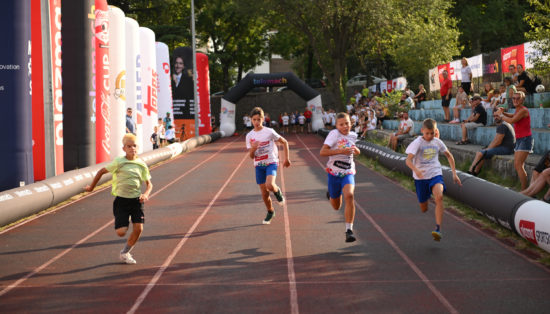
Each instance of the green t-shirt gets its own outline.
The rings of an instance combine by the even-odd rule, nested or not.
[[[141,192],[141,184],[145,181],[150,180],[151,176],[148,168],[144,161],[139,158],[133,160],[129,160],[122,156],[114,159],[110,164],[105,167],[109,172],[113,174],[112,187],[112,195],[127,198],[136,198],[140,196]]]
[[[368,97],[369,91],[369,89],[368,88],[364,88],[361,93],[363,96]]]

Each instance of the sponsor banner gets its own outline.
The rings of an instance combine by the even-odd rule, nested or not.
[[[158,114],[159,118],[165,118],[167,113],[169,112],[171,119],[173,115],[172,108],[172,92],[171,87],[170,68],[169,53],[168,46],[164,43],[160,42],[156,42],[156,63],[158,74]]]
[[[482,77],[483,75],[483,63],[482,54],[467,58],[468,64],[470,66],[472,73],[472,78]]]
[[[461,60],[456,60],[449,63],[449,77],[450,77],[452,81],[456,81],[461,80]]]
[[[32,117],[31,82],[31,40],[30,1],[4,1],[0,15],[0,26],[2,30],[2,37],[6,46],[0,50],[0,102],[2,106],[2,115],[0,115],[0,132],[6,136],[0,155],[0,190],[5,190],[17,187],[22,183],[29,184],[33,182],[32,141],[32,126],[30,122]]]
[[[381,82],[380,83],[380,92],[383,93],[386,91],[387,91],[387,81],[383,81]]]
[[[209,80],[209,71],[208,58],[205,54],[201,53],[196,53],[197,69],[197,96],[199,100],[199,113],[198,111],[199,119],[199,135],[209,134],[212,132],[211,117],[210,96],[209,89],[210,91]]]
[[[45,128],[44,121],[43,66],[42,39],[42,13],[40,0],[31,0],[31,22],[32,44],[31,50],[32,64],[31,74],[32,78],[32,84],[35,88],[31,90],[32,98],[32,143],[33,159],[34,181],[42,180],[46,178]]]
[[[125,17],[122,10],[113,6],[109,6],[109,49],[110,79],[109,85],[112,91],[109,96],[111,105],[110,122],[110,135],[111,159],[118,156],[124,155],[122,139],[126,131],[126,55],[125,22]]]
[[[109,39],[109,21],[108,6],[106,0],[95,0],[95,20],[94,24],[95,36],[95,60],[96,86],[95,109],[96,147],[96,164],[111,160],[110,121],[111,105],[109,95],[111,89],[110,84]]]
[[[186,139],[195,136],[194,122],[195,116],[195,112],[193,84],[193,68],[192,47],[178,47],[173,52],[173,65],[174,65],[171,84],[172,88],[173,106],[173,115],[174,121],[183,120],[193,120],[193,128],[189,129],[189,124],[186,122],[185,137]],[[176,129],[178,135],[181,130],[180,129]],[[184,123],[183,121],[176,124],[180,125]]]
[[[400,77],[392,80],[393,85],[393,89],[396,90],[403,90],[405,89],[407,85],[407,81],[405,77]]]
[[[137,22],[131,18],[125,17],[126,63],[126,106],[132,109],[132,118],[136,126],[136,133],[138,153],[142,153],[144,144],[143,140],[142,119],[141,70],[141,60],[139,42],[139,26]],[[149,142],[145,142],[147,146],[149,146]]]
[[[191,134],[194,134],[195,126],[195,120],[193,119],[178,119],[174,121],[175,132],[176,136],[180,141],[181,142],[190,138],[195,137]]]
[[[436,67],[434,68],[429,70],[429,87],[431,92],[436,91],[440,89],[440,85],[438,71],[438,67]]]
[[[154,126],[157,125],[158,113],[157,97],[158,93],[158,80],[156,64],[155,33],[148,28],[141,27],[139,28],[140,36],[140,51],[142,63],[141,62],[142,73],[141,77],[142,81],[142,98],[143,108],[142,112],[143,124],[143,143],[150,143],[150,138],[154,131]],[[146,145],[144,147],[144,151],[152,150],[152,146]]]
[[[490,53],[484,54],[482,55],[483,61],[483,77],[484,81],[491,82],[498,82],[502,81],[501,53],[500,48]]]
[[[443,82],[444,80],[443,76],[443,72],[446,70],[449,74],[451,73],[450,70],[450,65],[448,62],[447,64],[439,65],[438,66],[438,72],[439,82]]]
[[[64,172],[64,156],[63,123],[63,103],[62,80],[62,37],[61,28],[62,24],[61,17],[61,0],[49,0],[49,26],[50,36],[51,68],[52,84],[51,89],[53,105],[53,133],[54,137],[53,142],[54,162],[55,166],[54,175],[60,174]]]
[[[516,229],[520,236],[547,251],[550,252],[550,205],[544,202],[536,200],[526,202],[519,207],[515,215],[514,220]]]
[[[386,89],[388,93],[392,91],[393,91],[394,87],[393,82],[393,80],[387,80],[386,85]]]
[[[543,56],[542,52],[541,50],[537,48],[536,42],[528,42],[524,44],[524,53],[525,65],[525,69],[530,69],[534,67],[534,62],[536,58],[538,58],[542,60],[548,60],[548,56]]]
[[[517,66],[518,64],[525,65],[524,50],[524,45],[523,44],[514,46],[501,49],[501,57],[502,73],[509,73],[509,65],[513,65]]]

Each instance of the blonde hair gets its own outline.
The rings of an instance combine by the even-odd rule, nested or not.
[[[124,146],[128,141],[131,141],[135,143],[137,140],[136,136],[134,134],[130,133],[127,133],[123,136],[122,141],[122,142]]]
[[[468,66],[468,61],[466,57],[464,57],[463,56],[462,61],[465,61],[466,66]]]
[[[520,95],[521,99],[524,100],[525,100],[525,93],[522,91],[517,91],[513,94],[517,94]]]

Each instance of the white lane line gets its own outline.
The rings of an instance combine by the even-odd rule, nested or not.
[[[191,236],[197,227],[209,211],[210,209],[234,176],[247,158],[249,153],[247,153],[240,162],[216,194],[202,213],[176,246],[170,255],[169,255],[140,295],[139,295],[134,304],[131,308],[127,313],[135,313],[139,307],[145,299],[149,293],[157,283],[164,272],[169,266],[174,258],[179,252],[183,246]]]
[[[290,296],[290,305],[292,314],[298,314],[299,312],[297,290],[293,256],[291,240],[288,209],[287,206],[288,202],[286,198],[286,192],[284,172],[284,164],[281,168],[281,187],[285,200],[283,207],[284,211],[285,237],[288,273]]]
[[[364,209],[361,205],[356,202],[356,206],[360,211],[371,223],[375,228],[384,238],[390,245],[405,261],[409,266],[436,297],[445,307],[450,313],[459,313],[433,284],[428,278],[416,265],[399,247],[387,234]],[[321,162],[316,155],[311,152],[311,151],[299,137],[298,138],[302,144],[323,169],[325,168]]]
[[[110,221],[98,229],[89,234],[74,244],[69,248],[65,250],[46,262],[12,284],[0,291],[0,297],[2,296],[11,290],[17,287],[22,283],[47,267],[68,253],[73,249],[91,238],[113,223],[115,219],[111,219]],[[187,172],[171,182],[161,189],[157,191],[150,196],[150,199],[155,196],[167,187],[173,184],[212,158],[222,151],[228,146],[236,141],[238,139],[235,139],[224,146],[211,156],[200,163]]]

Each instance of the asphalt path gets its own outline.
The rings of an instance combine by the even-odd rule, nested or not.
[[[96,191],[55,211],[0,233],[0,312],[156,313],[161,312],[190,313],[380,313],[547,313],[550,308],[550,271],[451,214],[444,215],[442,242],[434,242],[430,235],[434,226],[433,205],[426,214],[421,214],[414,193],[357,163],[355,233],[358,239],[355,243],[345,243],[343,210],[334,211],[325,197],[326,187],[325,158],[318,155],[323,139],[313,135],[289,135],[292,167],[279,169],[277,181],[287,199],[286,206],[275,205],[276,215],[271,225],[262,225],[265,209],[255,180],[252,162],[246,155],[243,136],[221,139],[152,169],[153,195],[145,207],[146,219],[144,233],[132,252],[137,262],[136,266],[121,264],[117,257],[126,240],[116,237],[113,227],[112,200],[109,188]]]

